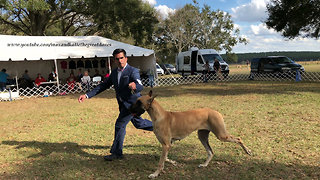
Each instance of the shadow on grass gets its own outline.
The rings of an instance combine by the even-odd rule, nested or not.
[[[304,82],[300,83],[292,82],[263,82],[243,81],[240,82],[232,82],[210,83],[201,83],[197,84],[183,85],[163,87],[156,87],[151,90],[160,97],[166,97],[179,96],[187,94],[200,95],[208,95],[212,96],[221,95],[236,95],[253,94],[251,93],[260,94],[293,94],[299,92],[307,92],[320,93],[320,83],[308,83]],[[108,90],[98,95],[93,98],[105,98],[110,99],[115,98],[115,92],[112,90]],[[147,94],[151,88],[147,87],[142,92],[143,95]],[[74,94],[68,97],[72,99],[77,99],[79,95]]]
[[[109,148],[105,146],[87,146],[79,145],[76,143],[71,142],[55,143],[44,142],[34,141],[3,141],[2,144],[5,145],[17,146],[14,148],[18,149],[27,147],[29,148],[38,149],[41,151],[37,154],[33,154],[35,155],[28,156],[28,158],[36,158],[42,156],[47,156],[54,152],[57,153],[63,153],[76,154],[84,157],[95,158],[100,158],[100,156],[92,154],[87,153],[82,149],[100,149]]]
[[[293,94],[299,92],[307,92],[320,93],[320,83],[306,83],[284,82],[250,82],[245,81],[243,82],[235,82],[213,83],[197,84],[172,87],[159,87],[153,89],[154,93],[161,97],[166,97],[179,96],[187,94],[217,96],[217,95],[222,96],[228,95],[229,96],[233,96],[249,94]],[[148,93],[150,88],[146,88],[144,91],[144,94]]]
[[[16,148],[39,148],[41,152],[35,155],[29,156],[27,160],[20,160],[16,163],[11,163],[10,168],[15,170],[0,175],[4,179],[127,179],[144,179],[156,169],[161,151],[160,146],[144,145],[130,145],[124,147],[133,149],[134,153],[125,155],[124,159],[110,162],[104,162],[102,156],[85,152],[84,149],[104,149],[110,147],[100,146],[92,146],[80,145],[72,142],[56,143],[52,143],[32,141],[3,141],[1,145],[7,145],[16,146]],[[308,165],[304,163],[281,163],[273,161],[266,161],[261,157],[252,157],[248,156],[243,153],[226,155],[217,152],[207,168],[198,168],[197,166],[205,160],[206,154],[204,149],[199,156],[195,144],[185,144],[181,146],[178,145],[173,147],[169,154],[170,158],[177,161],[178,165],[174,166],[169,163],[165,164],[165,172],[157,179],[318,179],[320,176],[320,167],[316,166]],[[141,148],[143,148],[145,154],[141,154]],[[201,159],[195,158],[201,156]],[[149,152],[150,149],[154,151]]]

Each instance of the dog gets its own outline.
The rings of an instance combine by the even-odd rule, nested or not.
[[[243,144],[242,140],[238,137],[233,137],[227,132],[222,115],[218,112],[209,108],[205,108],[197,109],[181,112],[169,112],[164,110],[156,100],[154,100],[155,96],[152,96],[152,91],[150,91],[148,95],[141,96],[137,100],[130,108],[130,112],[134,115],[140,116],[146,111],[147,111],[152,120],[153,126],[153,131],[156,137],[162,146],[162,153],[157,170],[152,174],[149,175],[149,178],[153,178],[157,177],[164,168],[164,162],[166,161],[176,165],[176,162],[167,158],[168,151],[171,147],[173,142],[177,140],[180,140],[186,137],[194,131],[198,130],[198,137],[201,142],[205,148],[208,155],[206,161],[202,164],[199,165],[199,167],[206,167],[211,160],[213,156],[213,152],[210,146],[208,141],[209,133],[213,132],[218,139],[222,141],[229,142],[233,142],[239,144],[248,155],[252,155],[250,150]]]

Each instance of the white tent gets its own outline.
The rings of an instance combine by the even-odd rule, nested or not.
[[[138,68],[142,71],[146,71],[150,68],[154,68],[156,61],[154,51],[105,38],[97,36],[22,36],[0,35],[0,68],[6,68],[8,74],[20,77],[24,73],[24,69],[28,69],[29,73],[32,78],[35,78],[36,74],[40,73],[46,76],[55,68],[61,78],[58,79],[64,79],[68,77],[71,70],[62,68],[60,62],[83,59],[99,59],[104,58],[110,62],[110,58],[114,49],[118,48],[122,48],[126,50],[129,64]],[[106,69],[99,67],[99,70],[107,71],[107,67]],[[89,70],[92,76],[95,69]],[[82,68],[83,71],[86,68]]]

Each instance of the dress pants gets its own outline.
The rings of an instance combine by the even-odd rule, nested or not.
[[[119,105],[120,113],[116,121],[115,126],[115,134],[113,144],[111,148],[110,153],[118,156],[122,156],[123,152],[123,144],[126,132],[126,127],[129,121],[131,121],[135,127],[135,128],[140,129],[151,131],[153,130],[152,122],[146,119],[144,119],[140,117],[141,116],[137,117],[132,116],[128,109],[121,103],[119,101]]]

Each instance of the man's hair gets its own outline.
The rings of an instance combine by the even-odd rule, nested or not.
[[[126,51],[123,49],[119,48],[114,50],[112,55],[114,56],[122,52],[126,58]]]
[[[2,69],[2,72],[6,72],[6,69]]]

